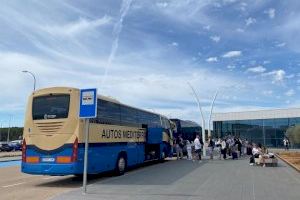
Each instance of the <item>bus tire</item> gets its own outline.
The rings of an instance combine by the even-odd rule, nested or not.
[[[127,164],[127,160],[125,155],[124,154],[120,154],[118,157],[116,164],[116,166],[115,171],[117,175],[123,175],[125,173]]]

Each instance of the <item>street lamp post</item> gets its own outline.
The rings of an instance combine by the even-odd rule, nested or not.
[[[25,70],[21,71],[24,73],[28,73],[32,76],[34,80],[34,84],[33,91],[35,91],[36,87],[36,80],[35,76],[32,72]]]
[[[214,97],[212,102],[211,105],[210,113],[209,117],[208,128],[208,137],[211,137],[211,119],[214,106],[215,101],[218,94],[218,90],[217,90]]]
[[[205,139],[205,119],[203,114],[202,109],[200,105],[200,101],[198,96],[191,84],[188,82],[187,82],[190,88],[192,89],[193,93],[194,96],[197,102],[198,108],[201,114],[202,120],[202,133],[203,149],[203,155],[205,158],[206,154]]]

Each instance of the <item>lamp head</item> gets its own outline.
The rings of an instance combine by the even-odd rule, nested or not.
[[[21,71],[24,73],[25,73],[29,72],[26,70]]]

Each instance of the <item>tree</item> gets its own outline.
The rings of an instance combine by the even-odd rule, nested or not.
[[[300,125],[294,125],[296,126],[292,126],[287,129],[286,134],[290,141],[293,145],[299,145],[300,143]]]

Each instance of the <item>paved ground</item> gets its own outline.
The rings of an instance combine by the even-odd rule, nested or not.
[[[64,192],[69,191],[75,188],[79,188],[81,185],[81,180],[74,180],[73,176],[60,177],[42,176],[35,176],[24,174],[20,172],[20,167],[15,165],[16,166],[0,166],[0,200],[43,200],[48,199],[56,195]],[[17,161],[11,162],[0,162],[0,164],[4,164],[13,163]]]
[[[166,199],[179,200],[197,200],[201,199],[206,200],[286,200],[300,200],[300,174],[281,161],[277,168],[266,167],[248,166],[248,160],[224,160],[205,161],[201,163],[182,160],[180,161],[169,161],[162,164],[153,165],[135,170],[119,177],[114,177],[96,181],[88,186],[88,193],[83,196],[81,188],[72,191],[56,197],[52,200],[72,200],[81,199],[92,200],[96,199],[123,200],[127,199],[134,200],[149,200],[157,199],[162,200]]]

